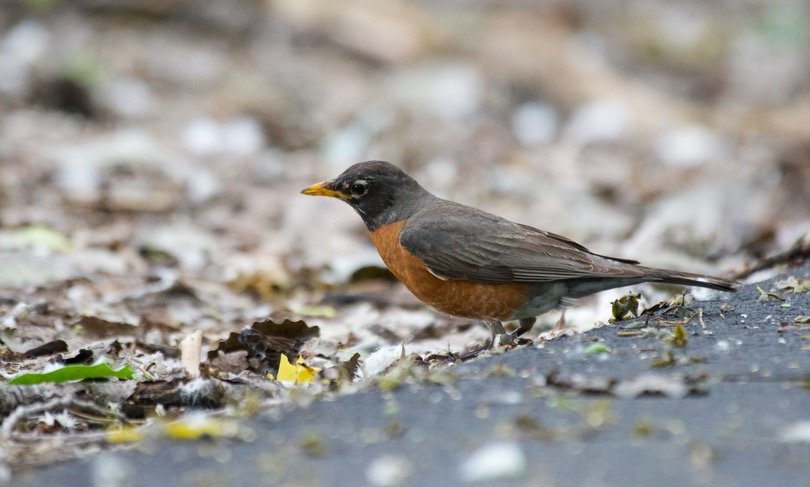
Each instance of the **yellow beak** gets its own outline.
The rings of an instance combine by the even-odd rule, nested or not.
[[[332,197],[348,201],[349,197],[343,193],[332,188],[329,182],[321,182],[308,187],[302,190],[301,193],[307,195]]]

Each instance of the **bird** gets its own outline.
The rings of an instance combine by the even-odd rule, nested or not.
[[[333,197],[348,203],[359,215],[367,227],[371,240],[388,269],[421,301],[441,312],[454,316],[483,321],[488,326],[492,335],[491,347],[499,335],[501,344],[513,342],[534,326],[537,316],[554,309],[568,306],[576,299],[605,290],[649,282],[665,283],[708,288],[721,291],[736,291],[738,283],[724,278],[643,266],[638,261],[598,254],[563,236],[512,221],[476,208],[437,197],[396,165],[383,161],[366,161],[352,165],[334,179],[311,185],[300,192],[306,195]],[[518,328],[507,334],[502,323],[517,320]]]

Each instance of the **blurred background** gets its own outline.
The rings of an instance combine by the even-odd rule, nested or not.
[[[319,286],[344,284],[380,264],[358,217],[340,202],[299,196],[302,186],[333,177],[357,160],[381,159],[397,163],[437,194],[581,241],[597,252],[640,259],[648,264],[724,274],[755,257],[782,251],[810,230],[810,7],[805,0],[665,1],[615,0],[482,1],[182,0],[4,0],[0,6],[0,287],[17,290],[89,277],[95,290],[69,293],[75,304],[152,282],[157,268],[172,268],[188,282],[222,285],[272,301],[278,295],[305,303],[317,302]]]

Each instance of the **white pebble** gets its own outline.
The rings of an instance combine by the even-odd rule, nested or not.
[[[251,155],[259,152],[265,147],[265,137],[261,125],[255,119],[247,117],[239,117],[222,123],[207,117],[200,117],[191,121],[183,132],[181,140],[186,149],[199,156],[226,154],[245,155]]]
[[[519,445],[513,442],[497,442],[483,446],[471,454],[462,464],[460,468],[460,478],[466,482],[491,481],[496,479],[513,478],[519,478],[524,474],[527,463],[525,454]]]
[[[50,34],[40,23],[33,21],[22,21],[11,28],[0,42],[0,91],[17,96],[23,95],[28,86],[31,70],[49,51]]]
[[[193,120],[187,125],[181,137],[182,142],[185,148],[194,154],[202,156],[220,153],[223,151],[223,145],[219,123],[210,118],[204,117],[200,117]]]
[[[520,106],[513,112],[511,122],[511,127],[513,135],[518,142],[525,147],[529,148],[552,142],[556,135],[558,122],[558,116],[555,110],[549,105],[538,102],[527,102]]]
[[[344,128],[329,135],[321,144],[322,150],[321,157],[330,164],[336,167],[341,167],[345,165],[347,161],[354,161],[364,159],[372,134],[368,128],[363,123],[351,123]]]
[[[810,420],[802,420],[791,424],[784,428],[782,430],[779,435],[779,441],[786,443],[805,443],[810,444]]]
[[[129,481],[134,472],[132,466],[125,460],[121,457],[112,453],[103,453],[95,458],[91,464],[91,485],[98,487],[116,487],[130,485]]]
[[[566,130],[566,136],[581,144],[612,141],[618,139],[625,134],[628,127],[628,114],[626,108],[619,102],[608,100],[594,102],[578,108],[573,114]]]
[[[691,167],[723,158],[728,152],[726,146],[719,137],[702,127],[691,125],[668,131],[658,137],[655,143],[655,150],[660,160],[669,165],[683,167]]]
[[[451,62],[429,62],[415,68],[401,71],[394,76],[391,85],[391,94],[402,105],[413,111],[427,113],[448,122],[467,120],[478,111],[482,102],[484,87],[484,79],[479,69],[471,64]]]
[[[223,128],[224,147],[227,152],[239,155],[249,155],[258,153],[265,145],[265,139],[264,132],[259,122],[252,118],[246,117],[239,117],[228,122]]]
[[[221,188],[220,182],[216,175],[207,169],[201,167],[190,174],[187,182],[187,195],[190,201],[196,203],[207,201],[218,193]]]
[[[142,117],[151,113],[154,107],[154,98],[148,85],[143,81],[133,78],[122,78],[114,81],[108,86],[104,95],[106,102],[110,109],[120,116],[127,117]]]
[[[411,464],[408,459],[401,456],[393,455],[382,455],[371,462],[366,472],[366,478],[371,485],[383,487],[390,487],[400,485],[404,483],[411,471]]]

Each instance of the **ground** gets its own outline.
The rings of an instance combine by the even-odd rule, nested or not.
[[[457,365],[433,367],[431,376],[406,376],[394,385],[382,381],[360,392],[310,404],[287,407],[272,418],[261,416],[243,422],[240,427],[250,431],[244,440],[191,442],[157,438],[132,448],[20,476],[18,485],[85,485],[116,470],[124,481],[137,471],[138,482],[156,485],[205,483],[219,485],[285,484],[290,485],[453,485],[473,475],[465,462],[476,450],[488,445],[514,445],[514,453],[493,453],[499,466],[480,476],[501,485],[573,484],[624,485],[802,485],[810,472],[810,434],[808,378],[810,351],[808,325],[796,322],[799,310],[810,310],[810,293],[785,294],[785,301],[762,301],[757,287],[750,284],[737,293],[691,304],[690,311],[702,310],[702,321],[695,317],[686,323],[687,339],[682,348],[671,343],[674,318],[663,322],[631,320]],[[758,285],[766,290],[789,277],[810,278],[809,264]],[[590,352],[594,344],[603,344],[602,352]],[[627,335],[628,328],[640,334]]]
[[[291,0],[164,0],[7,0],[0,9],[0,480],[99,479],[134,471],[167,483],[217,474],[245,483],[259,475],[295,484],[297,464],[305,464],[312,484],[353,476],[374,484],[516,476],[516,483],[581,476],[597,480],[634,475],[625,457],[654,471],[710,482],[723,474],[754,483],[755,472],[796,483],[806,446],[806,379],[807,260],[810,229],[810,14],[805,1],[661,2],[566,0],[547,2],[446,2]],[[436,194],[580,241],[594,251],[667,267],[740,279],[745,287],[736,296],[645,285],[605,292],[542,316],[524,342],[479,353],[489,334],[479,323],[438,314],[414,299],[383,267],[358,216],[339,201],[301,196],[299,190],[365,159],[392,160]],[[259,458],[242,470],[208,466],[198,453],[218,459]],[[614,300],[631,301],[639,299],[637,313],[612,313]],[[178,451],[188,468],[172,468],[166,450]],[[647,386],[667,397],[633,396]]]

